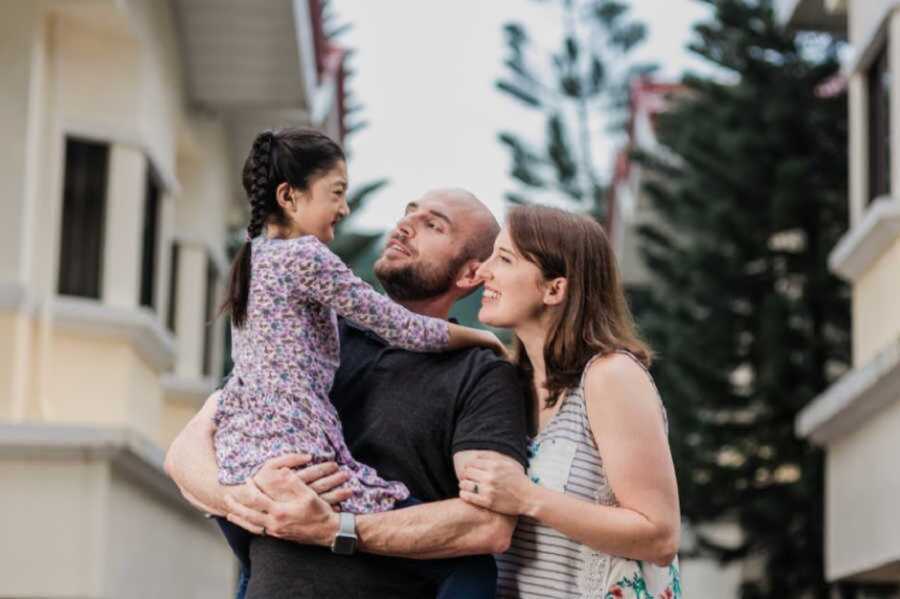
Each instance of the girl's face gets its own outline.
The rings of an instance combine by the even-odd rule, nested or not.
[[[313,235],[326,244],[334,240],[336,224],[350,213],[346,197],[348,181],[346,162],[340,161],[329,171],[313,179],[306,190],[288,189],[290,200],[284,207],[284,211],[294,230],[301,235]]]
[[[547,308],[546,295],[546,284],[539,268],[521,255],[512,243],[508,230],[504,228],[497,237],[492,255],[479,268],[476,274],[485,282],[481,308],[478,317],[481,322],[494,327],[515,328],[532,321],[537,321]]]

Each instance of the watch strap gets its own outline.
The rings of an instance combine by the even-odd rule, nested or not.
[[[356,531],[355,514],[344,512],[339,512],[339,529],[338,534],[344,536],[349,536],[356,537]]]

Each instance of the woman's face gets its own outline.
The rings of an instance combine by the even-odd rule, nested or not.
[[[293,208],[286,211],[289,218],[300,233],[304,235],[313,235],[324,243],[330,243],[334,238],[336,224],[350,213],[346,197],[348,182],[346,164],[341,160],[329,171],[313,179],[305,191],[293,190],[291,194],[294,199]]]
[[[497,237],[492,255],[478,268],[477,275],[484,280],[484,290],[481,308],[478,315],[479,320],[486,325],[504,328],[515,328],[528,322],[538,320],[545,308],[545,290],[544,279],[539,268],[519,254],[512,242],[508,231],[505,227]]]

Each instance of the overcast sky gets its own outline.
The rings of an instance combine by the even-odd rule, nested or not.
[[[540,141],[544,119],[496,90],[494,82],[503,72],[505,50],[502,26],[511,19],[523,23],[533,37],[555,49],[559,22],[553,3],[524,0],[335,0],[336,13],[355,27],[342,40],[358,51],[352,63],[357,73],[351,84],[358,99],[365,105],[364,116],[371,125],[349,139],[351,186],[387,176],[392,182],[352,219],[355,227],[378,229],[390,227],[401,214],[404,206],[430,188],[457,185],[471,190],[502,217],[504,192],[514,188],[508,176],[509,156],[497,140],[498,131],[509,130]],[[706,6],[694,0],[632,0],[633,13],[648,25],[649,39],[636,55],[660,63],[662,79],[676,79],[685,69],[710,70],[684,48],[691,36],[691,25],[708,14]],[[615,143],[603,138],[594,149],[600,165],[611,165]]]

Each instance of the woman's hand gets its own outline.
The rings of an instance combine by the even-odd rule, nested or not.
[[[511,460],[484,455],[473,458],[465,467],[460,485],[460,498],[471,504],[486,508],[499,513],[517,516],[528,512],[536,486],[526,475],[521,465]]]

